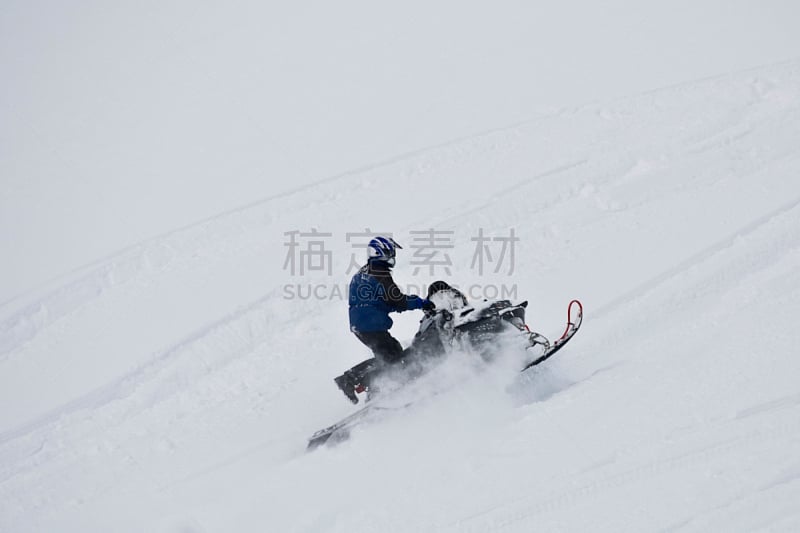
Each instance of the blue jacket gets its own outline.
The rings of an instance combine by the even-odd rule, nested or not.
[[[388,331],[394,324],[388,313],[422,308],[424,300],[417,295],[404,295],[392,278],[390,268],[385,262],[372,260],[359,270],[352,278],[349,289],[349,314],[351,330],[365,332]]]

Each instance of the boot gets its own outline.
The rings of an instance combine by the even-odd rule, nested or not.
[[[346,371],[345,373],[335,378],[334,381],[338,387],[353,404],[357,404],[359,400],[356,394],[357,389],[359,384],[353,375],[350,371]]]

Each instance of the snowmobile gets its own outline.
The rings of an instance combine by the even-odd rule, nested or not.
[[[489,362],[508,341],[530,351],[531,359],[521,368],[523,372],[543,362],[562,348],[579,329],[582,321],[582,304],[577,300],[571,301],[568,307],[567,327],[561,337],[552,342],[543,335],[532,330],[525,324],[525,311],[529,302],[514,304],[509,300],[487,300],[471,305],[460,291],[441,280],[430,284],[427,298],[435,303],[435,309],[426,312],[411,345],[404,350],[403,362],[385,366],[373,358],[362,362],[348,370],[349,378],[357,382],[356,393],[366,393],[367,403],[365,407],[338,423],[317,432],[309,439],[308,450],[327,442],[336,442],[346,439],[351,427],[375,412],[388,409],[373,401],[387,394],[380,383],[386,378],[396,385],[401,386],[416,379],[445,355],[450,347],[457,345],[477,353]]]

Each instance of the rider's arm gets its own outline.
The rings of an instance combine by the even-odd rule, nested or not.
[[[405,295],[395,283],[389,271],[376,271],[373,274],[382,286],[384,290],[384,299],[393,309],[399,312],[407,310],[422,308],[424,300],[416,295]]]

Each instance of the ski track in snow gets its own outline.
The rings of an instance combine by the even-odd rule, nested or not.
[[[3,305],[0,329],[0,385],[6,396],[0,415],[0,530],[198,530],[348,530],[361,523],[382,531],[668,530],[793,530],[800,522],[800,440],[796,317],[800,296],[800,60],[668,88],[609,103],[595,103],[403,155],[311,184],[170,232],[87,266]],[[529,324],[547,334],[562,328],[563,304],[577,296],[587,308],[583,328],[573,342],[526,382],[541,393],[515,403],[505,395],[473,384],[390,421],[354,433],[351,443],[305,455],[305,437],[351,411],[330,378],[365,354],[347,331],[342,301],[283,300],[281,286],[295,281],[283,269],[285,231],[315,227],[339,234],[369,227],[406,236],[410,230],[432,228],[457,231],[452,257],[456,283],[480,282],[469,268],[477,228],[501,235],[513,226],[521,239],[514,277],[521,299],[530,299]],[[419,203],[413,214],[392,229],[383,204],[390,195],[396,204]],[[333,272],[343,273],[350,250],[340,239]],[[411,281],[410,250],[406,249],[396,278]],[[215,504],[222,486],[237,496],[226,509]],[[360,213],[344,221],[340,208],[355,205]],[[340,484],[348,478],[361,482],[351,491]],[[316,272],[303,282],[330,282]],[[487,282],[508,282],[508,278],[490,274]],[[397,327],[410,332],[411,319]]]

